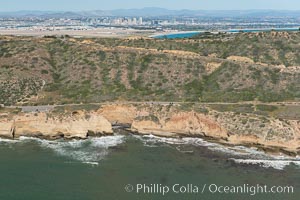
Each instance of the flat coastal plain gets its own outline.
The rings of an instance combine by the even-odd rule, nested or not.
[[[87,29],[73,30],[59,29],[51,30],[51,28],[48,29],[40,28],[29,29],[27,28],[25,29],[0,29],[0,35],[4,35],[25,36],[32,36],[59,35],[67,35],[75,37],[115,37],[120,38],[134,36],[148,36],[154,33],[156,31],[150,30],[140,30],[120,28],[101,28]]]

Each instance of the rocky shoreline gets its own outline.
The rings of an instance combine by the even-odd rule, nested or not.
[[[91,136],[95,136],[114,135],[114,129],[126,131],[141,135],[146,134],[150,134],[162,137],[200,137],[215,142],[230,146],[235,145],[253,146],[270,153],[283,153],[294,156],[300,153],[300,120],[285,120],[273,118],[268,118],[246,113],[238,114],[231,112],[219,112],[214,110],[196,111],[186,111],[177,106],[171,105],[132,105],[112,104],[103,106],[97,110],[88,111],[86,110],[81,110],[58,112],[37,112],[12,114],[6,113],[1,113],[0,120],[0,137],[12,139],[16,139],[22,136],[35,137],[43,138],[52,140],[61,138],[70,139],[85,139]]]

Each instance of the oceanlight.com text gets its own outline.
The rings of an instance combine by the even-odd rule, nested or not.
[[[258,184],[254,185],[245,184],[241,185],[229,185],[207,184],[200,185],[192,184],[184,184],[186,185],[178,184],[169,185],[157,184],[139,184],[133,185],[128,183],[125,187],[125,192],[133,192],[137,194],[157,194],[166,195],[170,193],[181,194],[202,194],[206,193],[217,194],[244,194],[252,196],[259,194],[294,194],[294,186],[278,186],[280,185],[274,186],[262,185]]]

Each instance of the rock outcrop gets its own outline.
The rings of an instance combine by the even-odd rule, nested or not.
[[[13,121],[5,119],[6,120],[0,120],[0,137],[8,138],[12,138],[14,136],[12,135],[14,126],[12,125],[14,124]]]
[[[132,131],[141,134],[150,134],[167,137],[181,136],[202,137],[209,137],[219,142],[234,145],[242,145],[259,146],[267,150],[282,150],[297,155],[300,150],[300,121],[296,120],[286,120],[273,118],[269,118],[250,113],[241,113],[239,114],[231,112],[219,112],[212,110],[205,114],[192,111],[188,112],[184,112],[179,109],[172,109],[168,110],[166,106],[160,109],[148,107],[140,110],[137,115],[132,124]]]
[[[260,145],[260,146],[272,149],[283,149],[290,152],[297,153],[300,149],[300,133],[299,128],[300,122],[296,120],[286,120],[260,116],[253,114],[248,114],[244,113],[238,114],[230,112],[225,112],[221,113],[214,111],[209,114],[216,116],[215,120],[223,126],[229,132],[229,136],[226,141],[231,144],[240,145]]]
[[[1,120],[0,125],[0,136],[15,138],[22,136],[42,137],[43,138],[54,139],[63,137],[66,138],[80,138],[82,139],[87,138],[88,135],[104,135],[113,133],[111,123],[106,119],[102,116],[96,113],[87,113],[78,111],[63,117],[54,116],[50,118],[47,113],[33,113],[15,116],[12,120],[6,122]]]
[[[240,62],[251,63],[253,64],[255,62],[250,58],[241,56],[230,56],[226,58],[229,60]]]
[[[186,111],[180,107],[175,105],[162,105],[148,104],[135,106],[127,104],[112,104],[103,106],[99,110],[90,112],[84,111],[63,112],[57,113],[53,112],[43,113],[20,113],[12,117],[6,117],[2,116],[0,119],[0,137],[11,138],[17,138],[21,136],[26,136],[39,137],[51,139],[62,138],[86,138],[89,136],[100,136],[113,133],[112,126],[116,125],[124,129],[129,130],[137,134],[151,134],[164,137],[206,137],[219,142],[234,145],[240,145],[259,146],[265,149],[288,152],[294,155],[300,152],[300,120],[290,120],[278,119],[250,113],[220,112],[210,109],[195,112],[194,110]]]
[[[98,113],[104,117],[110,122],[113,124],[132,124],[132,123],[135,118],[137,114],[137,110],[134,106],[128,105],[119,105],[114,104],[110,105],[106,105],[104,106],[96,112]]]
[[[221,138],[226,139],[227,137],[227,131],[219,124],[205,115],[193,112],[177,112],[179,113],[170,114],[170,117],[166,118],[159,118],[155,116],[139,117],[132,123],[132,130],[141,133],[156,134],[154,135],[169,136],[179,135],[186,136],[205,136],[217,138]]]

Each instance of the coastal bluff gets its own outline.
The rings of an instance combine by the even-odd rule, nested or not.
[[[108,105],[103,105],[99,108],[91,111],[83,110],[78,110],[70,112],[54,112],[56,111],[42,112],[20,113],[12,115],[1,114],[0,123],[0,137],[9,138],[18,138],[22,136],[36,137],[49,139],[68,138],[84,139],[90,136],[99,136],[110,135],[114,134],[113,127],[117,127],[135,134],[150,134],[163,137],[202,137],[217,142],[228,145],[236,145],[257,146],[273,152],[282,152],[294,155],[299,154],[300,150],[300,120],[289,120],[277,119],[273,117],[263,117],[250,113],[220,112],[206,107],[201,110],[190,110],[184,109],[179,105],[151,105],[147,104],[143,105],[127,104],[110,104]]]
[[[92,112],[91,113],[87,113],[83,111],[76,111],[68,115],[63,116],[57,116],[53,115],[51,116],[47,113],[32,113],[16,115],[11,119],[0,120],[0,136],[8,138],[18,138],[21,136],[39,137],[48,139],[69,138],[75,138],[82,139],[86,138],[90,135],[100,136],[103,135],[109,135],[113,133],[111,124],[102,116]]]

